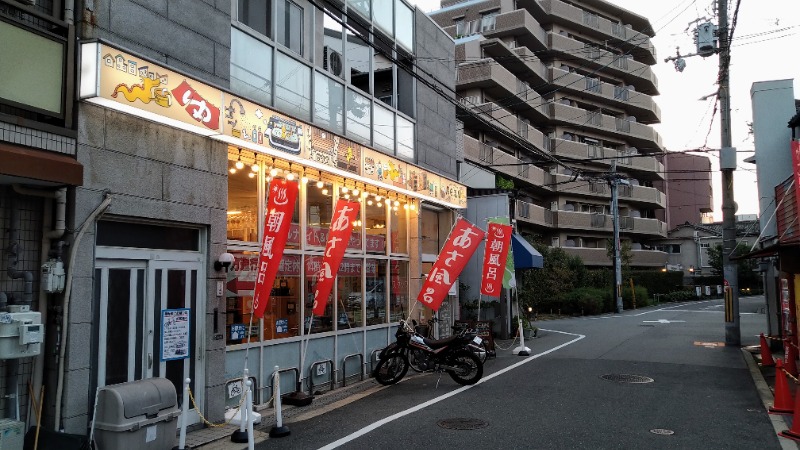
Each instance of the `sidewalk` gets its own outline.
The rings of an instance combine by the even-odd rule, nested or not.
[[[761,365],[760,346],[756,345],[742,348],[743,357],[749,369],[755,385],[758,394],[766,411],[773,405],[776,371],[774,366],[765,366]],[[769,414],[769,417],[777,436],[780,432],[791,428],[793,415]],[[782,449],[787,450],[795,450],[800,449],[800,442],[779,436],[778,437]],[[783,358],[783,352],[773,354],[773,359],[778,358]],[[795,386],[795,383],[789,382],[790,387]]]

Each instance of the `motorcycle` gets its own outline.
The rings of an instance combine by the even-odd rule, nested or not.
[[[423,350],[416,347],[411,347],[408,353],[408,360],[411,369],[417,372],[422,372],[426,371],[427,363],[427,353]],[[486,347],[485,342],[482,338],[476,336],[468,343],[467,347],[478,357],[483,365],[490,354]],[[423,338],[432,339],[433,335],[433,325],[441,321],[437,318],[433,317],[428,320],[428,325],[417,325],[416,321],[412,321],[416,335]],[[454,334],[469,332],[474,333],[474,330],[467,330],[465,324],[451,326]]]
[[[381,385],[390,385],[399,382],[406,374],[410,366],[409,355],[411,351],[415,351],[415,363],[424,371],[444,371],[455,381],[462,385],[471,385],[477,383],[483,376],[483,363],[468,347],[469,343],[479,339],[474,333],[470,333],[465,330],[456,335],[440,340],[427,339],[416,334],[414,329],[405,321],[400,321],[395,335],[396,341],[381,351],[378,364],[373,371],[373,376]]]

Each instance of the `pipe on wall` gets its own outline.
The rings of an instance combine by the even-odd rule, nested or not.
[[[69,307],[74,270],[71,270],[74,266],[78,248],[81,240],[88,227],[94,224],[97,219],[102,215],[111,204],[112,198],[110,194],[106,192],[104,199],[86,219],[79,228],[72,244],[69,250],[69,262],[67,268],[67,273],[64,294],[60,344],[58,360],[58,373],[55,403],[55,414],[54,427],[56,432],[60,431],[61,426],[65,362],[65,356],[67,343],[69,323]]]

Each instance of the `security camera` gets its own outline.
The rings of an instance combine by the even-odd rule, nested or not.
[[[234,261],[234,257],[232,254],[225,252],[219,256],[217,261],[215,261],[214,266],[215,270],[219,271],[225,269],[226,273]]]

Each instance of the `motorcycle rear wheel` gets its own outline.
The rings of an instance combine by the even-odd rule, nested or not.
[[[453,380],[462,385],[471,385],[476,383],[482,378],[483,372],[483,365],[479,358],[471,351],[467,350],[459,350],[448,361],[450,365],[456,367],[456,370],[447,370],[447,372]]]
[[[395,384],[403,378],[407,372],[409,367],[409,364],[406,358],[400,353],[392,353],[381,359],[373,372],[373,376],[377,382],[383,385],[390,385]]]
[[[485,363],[488,357],[489,353],[487,349],[484,340],[480,344],[470,343],[469,346],[473,353],[477,356],[481,363]]]

